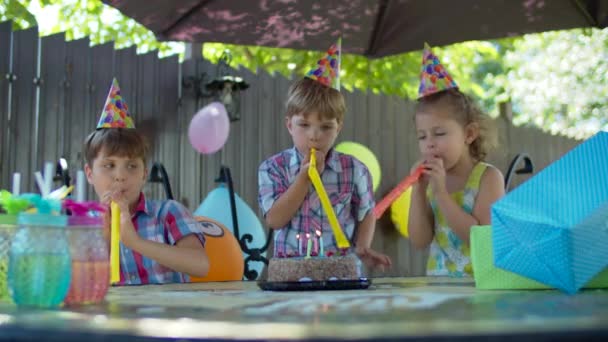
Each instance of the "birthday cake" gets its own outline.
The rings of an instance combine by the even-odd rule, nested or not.
[[[359,279],[361,276],[361,264],[355,253],[343,256],[333,256],[327,257],[323,256],[308,257],[295,257],[275,258],[269,259],[268,274],[268,281],[273,282],[288,282],[311,281],[340,280],[348,280]]]

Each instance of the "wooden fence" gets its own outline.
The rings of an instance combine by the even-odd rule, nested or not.
[[[193,210],[215,186],[214,181],[222,164],[231,168],[237,192],[257,213],[257,167],[262,160],[292,144],[284,124],[284,99],[291,80],[261,71],[234,70],[252,86],[241,94],[241,120],[231,124],[230,137],[222,151],[213,155],[200,155],[188,144],[187,129],[191,118],[205,103],[194,96],[193,89],[182,87],[182,78],[204,74],[215,75],[215,66],[202,59],[188,60],[181,64],[176,56],[158,59],[155,52],[137,55],[134,47],[115,51],[110,43],[91,47],[88,38],[66,42],[62,33],[40,38],[36,28],[13,32],[9,23],[0,23],[0,188],[10,188],[12,172],[22,172],[22,191],[36,191],[33,172],[41,169],[44,161],[56,161],[62,157],[67,159],[72,178],[83,166],[82,141],[95,127],[112,78],[116,76],[137,126],[144,130],[153,143],[153,161],[161,161],[167,169],[175,197]],[[358,91],[351,92],[343,91],[348,107],[344,128],[339,139],[359,142],[369,147],[378,157],[382,170],[382,180],[376,194],[377,200],[388,192],[409,170],[418,153],[412,118],[413,102],[398,97],[379,95]],[[541,169],[576,145],[577,141],[546,134],[532,128],[514,127],[503,117],[495,121],[500,133],[501,147],[490,156],[489,161],[505,172],[511,159],[519,152],[528,152],[537,169]],[[424,273],[424,252],[414,250],[406,239],[400,237],[386,216],[378,224],[373,246],[391,256],[395,265],[386,275],[419,275]],[[146,195],[156,198],[164,198],[162,187],[157,184],[147,184]],[[502,112],[509,114],[506,106]]]

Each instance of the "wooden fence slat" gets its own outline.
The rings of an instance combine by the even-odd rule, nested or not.
[[[78,170],[83,170],[84,165],[79,158],[82,154],[83,143],[86,136],[95,129],[102,108],[102,104],[93,112],[89,111],[91,98],[90,88],[91,84],[91,75],[90,62],[94,50],[90,48],[90,41],[88,37],[68,42],[66,48],[66,56],[64,72],[65,82],[63,86],[65,95],[64,104],[65,111],[64,130],[65,134],[63,143],[59,150],[60,156],[64,156],[69,161],[69,168],[73,182],[75,183]],[[95,194],[91,191],[86,193],[90,195],[91,199],[96,199]],[[101,99],[105,101],[105,96]]]
[[[222,150],[212,154],[198,155],[199,160],[202,162],[202,173],[197,174],[201,179],[201,187],[199,191],[196,195],[199,205],[209,192],[215,188],[214,180],[219,173],[222,155]],[[205,82],[211,81],[216,76],[216,66],[208,61],[201,58],[202,59],[198,59],[198,75],[205,73],[208,77]],[[212,102],[212,98],[205,98],[195,112]],[[234,182],[238,185],[238,179],[234,179]]]
[[[130,47],[115,51],[112,77],[116,77],[121,89],[121,95],[130,108],[137,109],[139,104],[139,100],[137,89],[137,62],[136,47]],[[130,110],[130,113],[136,125],[139,122],[141,113]],[[107,88],[109,88],[112,78],[110,78]]]
[[[198,109],[198,105],[193,92],[194,88],[183,88],[181,92],[179,115],[180,132],[183,132],[180,137],[180,161],[181,161],[179,177],[177,183],[179,187],[179,197],[183,203],[195,210],[201,201],[200,195],[201,183],[201,161],[198,153],[192,147],[189,141],[187,132],[190,121]],[[199,76],[196,68],[197,60],[187,60],[182,65],[182,74],[184,78]]]
[[[74,96],[80,96],[84,100],[82,113],[73,112],[75,121],[78,116],[79,118],[78,128],[70,129],[71,135],[67,137],[68,141],[68,152],[70,164],[70,170],[73,170],[72,176],[75,181],[76,172],[83,169],[86,162],[82,150],[83,144],[86,137],[95,130],[99,119],[114,75],[113,71],[114,55],[113,42],[109,42],[104,44],[94,46],[89,48],[86,54],[88,57],[85,61],[83,74],[73,75],[83,79],[86,83],[79,93],[74,94]],[[82,57],[81,45],[79,44],[77,49],[75,48],[71,50],[74,59]],[[91,186],[87,184],[87,199],[92,200],[97,198]]]
[[[257,213],[257,195],[258,191],[257,170],[261,157],[257,143],[253,144],[255,146],[249,146],[250,142],[254,142],[258,139],[260,128],[259,117],[262,115],[258,112],[257,101],[257,89],[259,85],[257,82],[256,75],[246,69],[242,69],[240,74],[247,83],[250,84],[250,88],[241,93],[241,123],[242,144],[240,147],[240,164],[238,169],[239,175],[241,194],[243,198],[248,199],[255,198],[255,202],[248,202]],[[248,148],[243,147],[248,146]]]
[[[22,179],[21,192],[39,191],[35,184],[33,171],[42,169],[43,163],[37,160],[37,151],[39,147],[38,135],[36,123],[38,87],[34,85],[33,81],[38,75],[37,64],[39,51],[37,46],[39,41],[37,28],[13,32],[14,41],[13,58],[15,63],[13,69],[17,79],[14,83],[14,90],[12,102],[12,116],[10,126],[14,139],[10,140],[9,169],[22,173]]]
[[[147,140],[149,145],[150,151],[147,162],[148,167],[155,161],[159,160],[160,146],[160,129],[161,121],[159,111],[160,95],[158,89],[159,79],[157,51],[151,51],[144,54],[136,55],[135,60],[136,69],[135,84],[136,102],[130,107],[130,111],[138,117],[137,126]],[[148,199],[164,199],[165,197],[162,188],[159,184],[147,184],[143,191]]]
[[[9,118],[11,111],[10,99],[12,96],[12,89],[11,80],[6,77],[0,77],[0,184],[12,184],[12,174],[15,170],[11,169],[9,161],[10,157],[10,148],[12,137],[11,128]],[[12,73],[11,57],[12,53],[12,32],[11,28],[12,22],[9,21],[0,23],[0,76]]]
[[[157,127],[160,133],[159,141],[159,145],[158,161],[164,164],[167,171],[172,191],[176,199],[179,199],[176,189],[176,180],[179,175],[178,172],[180,162],[179,157],[180,142],[179,137],[179,118],[175,110],[178,105],[178,82],[179,72],[178,55],[161,59],[159,65],[159,79],[157,83],[159,100],[158,125]]]
[[[277,146],[278,148],[276,152],[293,146],[293,140],[286,127],[285,118],[287,113],[285,104],[287,100],[288,90],[291,84],[297,79],[291,80],[281,77],[276,77],[272,76],[274,86],[271,100],[273,103],[273,108],[272,117],[275,122],[276,132],[278,136]]]
[[[59,157],[62,153],[61,148],[64,141],[64,136],[67,136],[64,130],[66,118],[65,115],[66,110],[65,91],[66,65],[66,44],[63,33],[59,33],[41,38],[41,67],[40,74],[41,78],[40,91],[40,103],[39,108],[40,112],[39,125],[39,146],[37,160],[56,163]]]

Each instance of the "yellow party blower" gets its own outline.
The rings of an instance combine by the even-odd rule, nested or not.
[[[323,185],[316,167],[316,160],[315,149],[311,149],[310,163],[308,171],[308,175],[320,199],[322,206],[328,217],[329,222],[339,248],[349,248],[350,244],[343,232],[341,228],[328,196]]]

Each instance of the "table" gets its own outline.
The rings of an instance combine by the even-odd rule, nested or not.
[[[369,290],[298,292],[266,292],[259,290],[255,282],[234,282],[135,286],[111,288],[103,304],[47,310],[23,309],[7,303],[0,305],[0,339],[25,340],[84,340],[88,342],[100,340],[124,341],[213,339],[218,340],[240,339],[253,340],[408,340],[505,340],[514,338],[540,340],[568,340],[589,339],[608,340],[608,290],[587,290],[572,296],[551,290],[519,291],[483,291],[475,289],[472,280],[435,277],[374,279]]]

